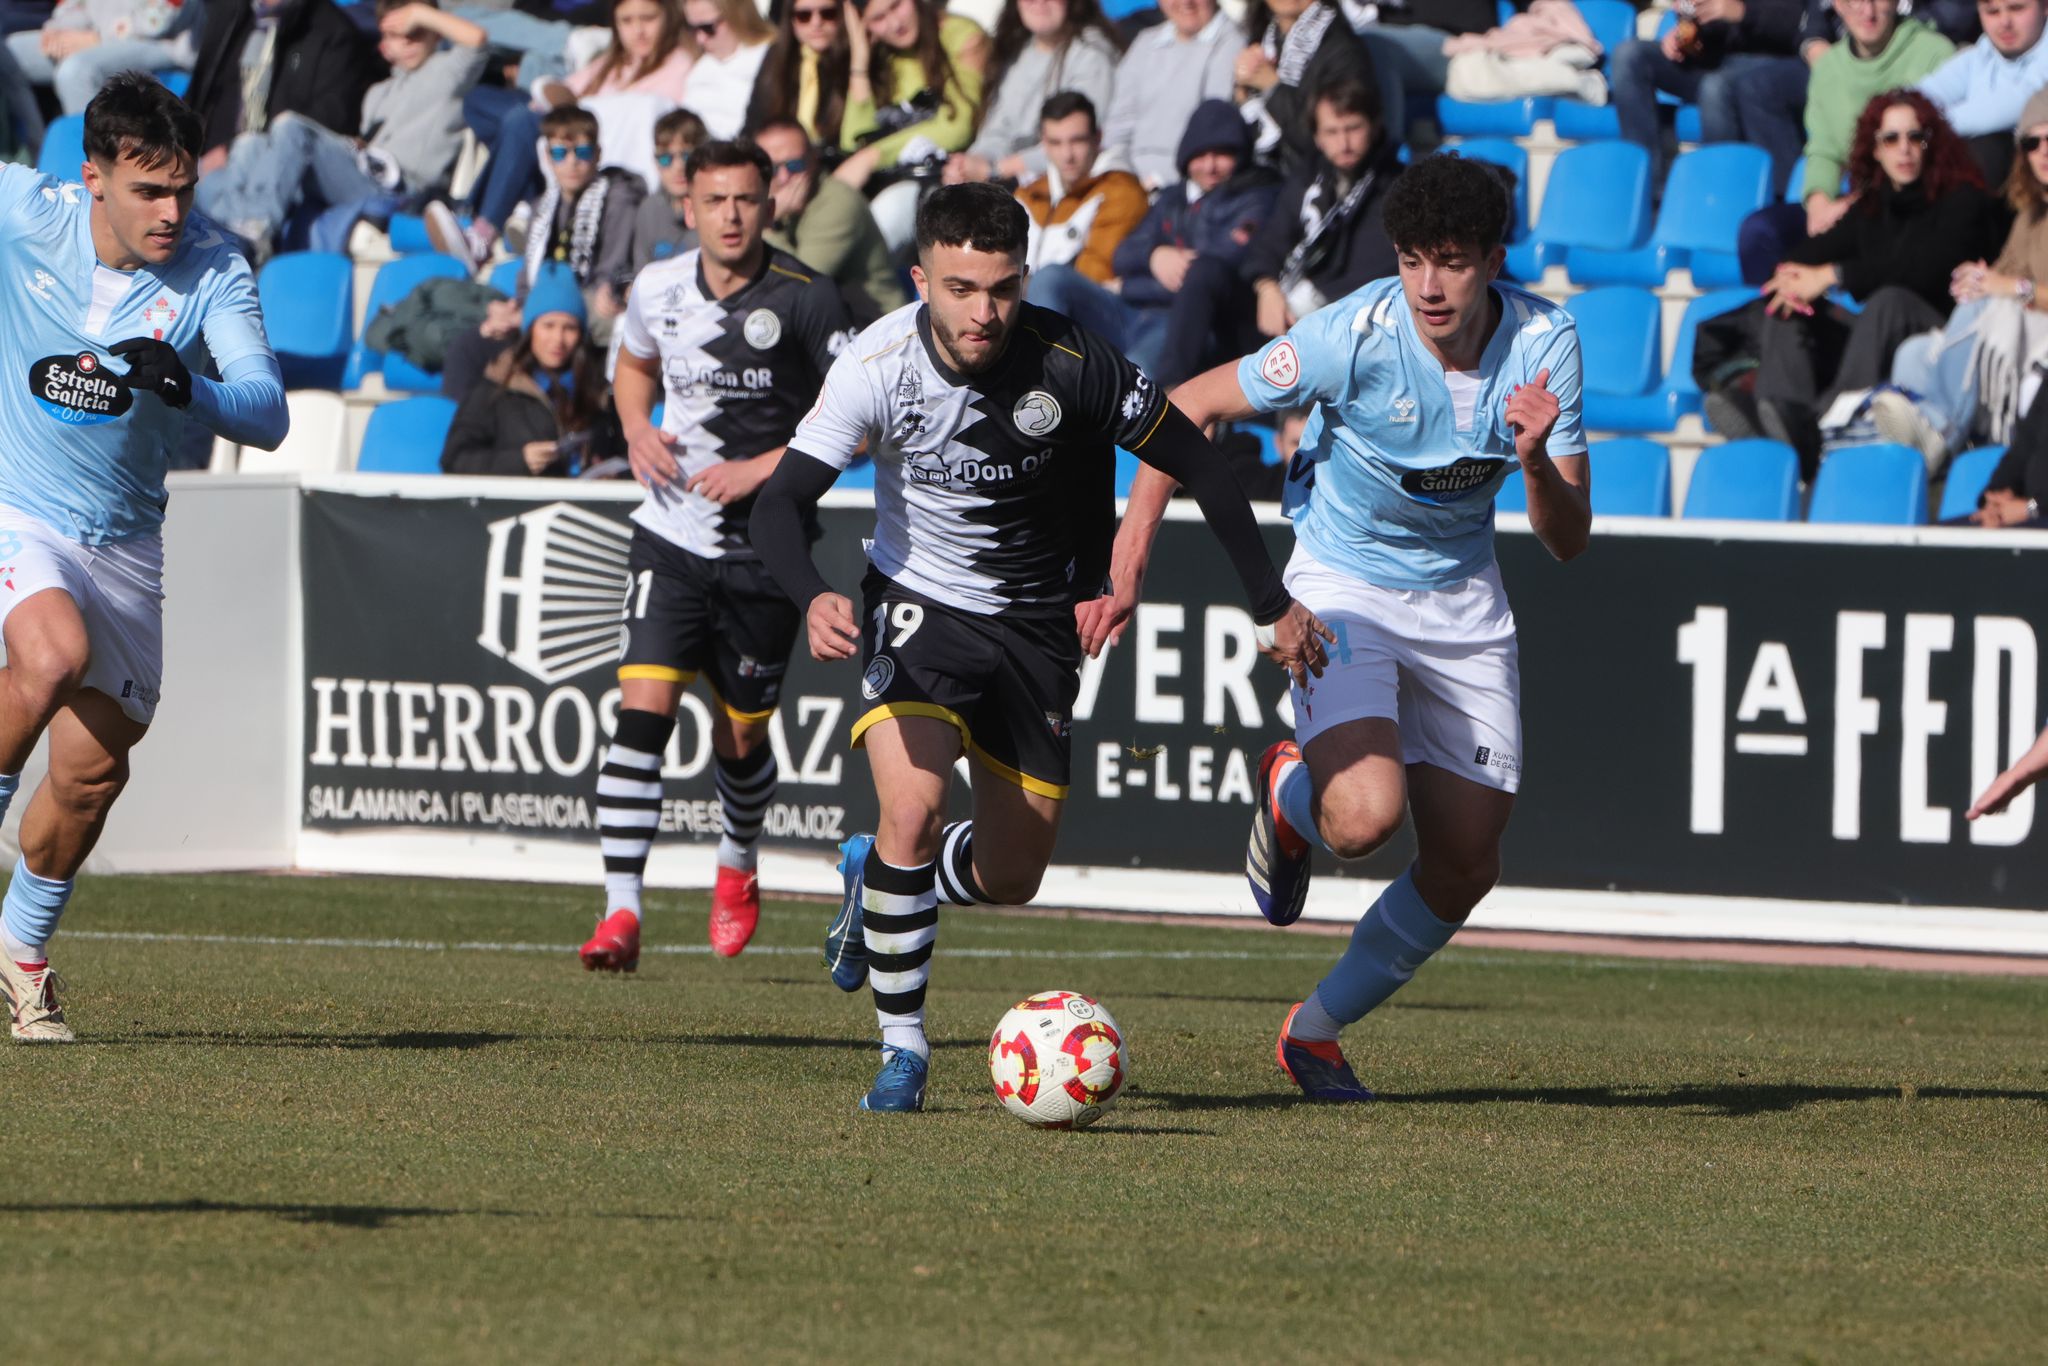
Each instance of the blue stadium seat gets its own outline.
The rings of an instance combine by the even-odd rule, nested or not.
[[[863,456],[838,476],[833,485],[835,490],[873,490],[875,486],[876,472],[873,461]]]
[[[436,250],[426,228],[423,216],[407,213],[393,213],[389,219],[387,233],[393,254],[402,255],[432,252]],[[457,221],[466,230],[474,219],[468,214],[458,214]]]
[[[1508,139],[1481,138],[1467,140],[1447,146],[1445,150],[1455,151],[1462,157],[1486,162],[1504,169],[1513,176],[1515,182],[1512,197],[1512,220],[1506,241],[1510,243],[1524,241],[1530,232],[1528,152],[1522,146]]]
[[[1622,44],[1634,38],[1636,31],[1636,8],[1622,0],[1577,0],[1577,8],[1603,50],[1600,71],[1611,87],[1614,57]],[[1558,137],[1574,142],[1616,138],[1620,136],[1618,120],[1613,105],[1591,106],[1571,97],[1557,97],[1552,113]]]
[[[1518,466],[1509,473],[1496,495],[1495,506],[1498,511],[1527,513],[1527,493],[1525,476]]]
[[[37,170],[65,181],[79,181],[84,158],[84,116],[80,114],[66,114],[49,121],[38,158]]]
[[[1674,133],[1676,140],[1682,144],[1699,144],[1703,142],[1703,126],[1698,106],[1683,103],[1676,111],[1674,118]]]
[[[442,450],[457,404],[445,397],[430,394],[379,405],[369,416],[356,468],[363,472],[411,474],[439,474]]]
[[[1744,306],[1758,297],[1753,289],[1742,288],[1721,290],[1698,297],[1688,303],[1680,322],[1672,359],[1667,371],[1666,388],[1672,403],[1670,423],[1674,425],[1679,415],[1701,411],[1703,396],[1692,373],[1698,325],[1705,320]]]
[[[1956,455],[1947,469],[1947,479],[1936,520],[1946,521],[1967,516],[1975,510],[1998,463],[2007,452],[2004,446],[1979,447]]]
[[[189,72],[181,70],[164,70],[156,73],[158,79],[171,93],[182,99],[188,93],[191,77]]]
[[[306,252],[277,255],[265,264],[258,276],[259,299],[272,348],[278,358],[287,388],[339,389],[351,346],[353,265],[348,257],[340,254]]]
[[[421,282],[434,278],[467,278],[470,272],[462,262],[443,254],[427,253],[397,258],[380,267],[374,279],[363,317],[366,332],[382,309],[399,303]],[[359,388],[366,373],[384,366],[385,356],[372,350],[360,336],[352,349],[343,379],[343,389]],[[421,388],[430,389],[438,387],[438,380],[431,380]],[[415,375],[424,374],[408,364],[405,368]],[[386,382],[390,383],[391,377],[387,369]]]
[[[1645,240],[1650,224],[1650,157],[1646,150],[1625,140],[1583,144],[1563,151],[1553,164],[1540,209],[1528,240],[1508,247],[1507,268],[1517,278],[1535,281],[1549,264],[1567,264],[1570,252],[1580,248],[1615,251],[1636,248]]]
[[[517,298],[519,294],[519,276],[524,264],[523,260],[516,258],[501,263],[492,269],[488,277],[488,283],[508,297]]]
[[[1926,461],[1919,451],[1903,445],[1888,443],[1837,449],[1825,457],[1815,481],[1807,520],[1812,523],[1845,524],[1917,525],[1926,523],[1928,511]]]
[[[1591,507],[1595,516],[1632,516],[1665,517],[1672,515],[1670,456],[1664,445],[1644,438],[1630,437],[1595,442],[1590,445]]]
[[[1743,219],[1770,201],[1770,155],[1759,147],[1731,143],[1708,146],[1678,156],[1671,168],[1650,242],[1636,250],[1608,251],[1586,248],[1572,250],[1567,264],[1573,282],[1587,285],[1626,284],[1659,287],[1670,270],[1690,266],[1697,284],[1706,289],[1742,284],[1739,262],[1733,247]]]
[[[1687,519],[1735,519],[1785,522],[1796,520],[1798,505],[1798,457],[1788,444],[1759,438],[1731,442],[1703,449],[1693,469],[1682,515]]]
[[[1639,430],[1628,421],[1637,414],[1606,405],[1609,399],[1640,399],[1650,396],[1662,377],[1659,371],[1661,307],[1655,295],[1645,289],[1610,287],[1586,291],[1567,300],[1566,307],[1576,321],[1581,351],[1584,424],[1590,430]]]

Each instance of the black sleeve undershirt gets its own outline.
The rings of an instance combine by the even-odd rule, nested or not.
[[[1222,544],[1244,586],[1256,625],[1269,625],[1285,614],[1292,600],[1269,556],[1251,505],[1223,458],[1179,409],[1169,406],[1157,430],[1134,452],[1140,460],[1172,478],[1193,494],[1212,532]]]
[[[749,522],[751,541],[765,568],[794,603],[804,611],[819,594],[833,591],[813,562],[807,525],[820,499],[835,483],[839,470],[791,446],[756,496]]]

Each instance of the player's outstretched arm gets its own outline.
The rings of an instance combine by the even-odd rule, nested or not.
[[[1244,585],[1260,635],[1260,648],[1304,684],[1308,675],[1320,675],[1326,662],[1325,642],[1334,641],[1334,634],[1288,593],[1268,553],[1251,505],[1221,456],[1184,413],[1169,404],[1157,428],[1134,452],[1145,464],[1187,488],[1195,498],[1210,529],[1223,546]]]
[[[668,437],[652,424],[652,411],[663,384],[658,359],[638,355],[630,346],[620,346],[613,382],[613,399],[628,446],[628,461],[635,479],[646,488],[673,486],[681,476]]]
[[[1084,605],[1079,624],[1083,648],[1092,656],[1121,637],[1141,595],[1145,572],[1160,521],[1180,482],[1149,463],[1142,463],[1127,499],[1125,512],[1113,545],[1108,596]],[[1177,387],[1170,397],[1172,403],[1198,427],[1204,429],[1215,421],[1248,416],[1253,410],[1237,381],[1235,361],[1217,367]]]
[[[2003,811],[2015,797],[2048,773],[2048,730],[2044,730],[2029,750],[2007,770],[1997,776],[1966,812],[1966,818],[1973,821]]]
[[[1530,384],[1517,386],[1505,405],[1505,417],[1515,437],[1516,456],[1524,472],[1531,526],[1541,543],[1560,561],[1569,561],[1587,549],[1590,534],[1589,463],[1583,452],[1551,458],[1546,447],[1561,415],[1560,395],[1549,390],[1551,371],[1544,368]]]
[[[805,525],[807,515],[835,482],[839,470],[794,448],[788,448],[758,496],[749,523],[752,545],[773,578],[793,602],[805,607],[809,642],[813,658],[823,661],[851,658],[858,652],[860,639],[850,600],[834,592],[815,566]]]

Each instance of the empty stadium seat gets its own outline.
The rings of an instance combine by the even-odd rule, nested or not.
[[[1590,430],[1640,430],[1628,420],[1637,414],[1619,405],[1608,407],[1608,399],[1640,399],[1649,397],[1660,381],[1661,306],[1655,295],[1644,289],[1613,287],[1588,290],[1569,299],[1565,305],[1576,321],[1582,359],[1583,424]]]
[[[1591,509],[1596,516],[1628,516],[1669,517],[1672,511],[1670,455],[1665,446],[1645,438],[1629,437],[1595,442],[1590,445]]]
[[[1637,249],[1616,251],[1583,247],[1572,250],[1566,263],[1572,280],[1583,285],[1626,284],[1661,287],[1669,270],[1689,266],[1697,284],[1708,288],[1739,285],[1743,282],[1734,246],[1743,219],[1769,202],[1771,162],[1763,148],[1733,143],[1704,147],[1680,155],[1672,164],[1650,242]]]
[[[392,252],[397,255],[431,253],[436,251],[422,216],[400,212],[391,215],[386,229]],[[473,220],[470,214],[458,214],[458,223],[467,230]]]
[[[1549,96],[1526,96],[1508,100],[1479,102],[1456,100],[1447,95],[1438,95],[1436,103],[1437,120],[1443,135],[1454,137],[1489,136],[1512,137],[1528,137],[1537,122],[1552,117],[1556,99]]]
[[[290,429],[277,450],[273,452],[247,445],[241,447],[236,468],[241,473],[280,473],[325,474],[340,472],[346,468],[347,409],[342,396],[331,391],[304,389],[286,393]]]
[[[400,257],[386,263],[376,272],[363,316],[365,332],[384,308],[398,304],[421,282],[435,278],[467,278],[471,271],[463,263],[445,254],[426,253]],[[391,385],[393,368],[385,365],[387,358],[383,353],[372,350],[365,339],[358,337],[351,351],[343,380],[344,389],[356,389],[371,370],[385,366],[385,382]],[[427,375],[400,359],[399,377],[409,382],[402,387],[437,388],[439,379]],[[425,376],[425,384],[410,383],[413,376]]]
[[[353,264],[347,256],[330,253],[288,253],[271,258],[258,275],[259,298],[272,348],[279,360],[287,388],[339,389],[351,346]]]
[[[1839,449],[1827,454],[1815,479],[1808,519],[1811,523],[1842,524],[1920,525],[1926,522],[1928,509],[1926,462],[1919,450],[1899,444],[1885,443]]]
[[[1578,10],[1602,48],[1600,71],[1612,88],[1614,58],[1620,46],[1636,36],[1636,8],[1622,0],[1577,0]],[[1572,142],[1620,137],[1620,129],[1613,105],[1592,106],[1572,97],[1556,97],[1551,114],[1558,137]]]
[[[523,259],[515,258],[500,263],[489,272],[488,281],[490,285],[508,297],[517,298],[519,294],[519,277],[524,265]]]
[[[1512,198],[1512,219],[1506,241],[1510,243],[1526,240],[1531,224],[1528,195],[1529,163],[1527,150],[1509,139],[1480,138],[1462,141],[1445,148],[1466,158],[1483,161],[1506,170],[1514,179]]]
[[[1798,457],[1788,444],[1759,438],[1737,441],[1703,449],[1693,468],[1682,515],[1688,519],[1732,519],[1773,521],[1796,520],[1798,505]]]
[[[80,114],[66,114],[49,121],[39,153],[37,168],[40,172],[67,181],[80,181],[84,152],[84,116]]]
[[[183,99],[189,90],[191,77],[189,71],[177,70],[163,70],[156,73],[158,80],[173,94]]]
[[[436,395],[423,395],[383,404],[371,413],[356,466],[359,472],[410,474],[439,474],[442,450],[457,406],[452,400]]]
[[[1568,264],[1570,251],[1581,248],[1615,251],[1636,248],[1646,239],[1650,217],[1650,156],[1645,149],[1623,140],[1574,146],[1560,154],[1553,165],[1540,208],[1528,239],[1508,247],[1507,266],[1518,279],[1537,280],[1547,265]]]
[[[1991,476],[2007,450],[2004,446],[1988,446],[1967,451],[1955,456],[1947,469],[1947,479],[1936,520],[1946,521],[1967,516],[1975,510]]]

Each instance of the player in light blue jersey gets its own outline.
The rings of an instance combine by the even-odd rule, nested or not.
[[[1509,201],[1499,178],[1480,164],[1444,154],[1420,161],[1388,192],[1383,221],[1399,255],[1399,277],[1372,283],[1310,316],[1258,352],[1192,380],[1172,397],[1199,424],[1315,404],[1288,476],[1286,499],[1298,540],[1285,580],[1292,594],[1337,633],[1329,668],[1293,688],[1296,737],[1266,751],[1246,868],[1259,909],[1275,924],[1291,923],[1303,909],[1314,843],[1345,859],[1371,855],[1413,814],[1418,856],[1363,917],[1341,961],[1281,1026],[1279,1064],[1314,1100],[1369,1099],[1337,1045],[1339,1031],[1387,999],[1460,925],[1498,878],[1500,844],[1520,780],[1521,747],[1515,631],[1493,556],[1493,495],[1517,466],[1526,478],[1530,521],[1541,542],[1561,561],[1585,549],[1590,523],[1588,462],[1580,415],[1580,349],[1569,313],[1498,280]],[[1136,600],[1146,555],[1172,483],[1147,470],[1135,484],[1117,548],[1112,603],[1094,629],[1110,633]]]
[[[128,773],[128,755],[155,716],[161,675],[162,524],[168,455],[189,421],[236,442],[275,449],[287,423],[282,377],[266,340],[249,267],[207,222],[190,214],[202,128],[197,115],[146,73],[121,73],[87,107],[81,179],[66,182],[17,166],[0,166],[0,291],[7,301],[0,337],[0,631],[7,657],[0,674],[0,815],[16,793],[22,768],[41,735],[49,735],[49,768],[20,822],[20,859],[0,907],[0,979],[15,1040],[70,1041],[45,947]],[[220,379],[194,374],[209,353]]]

